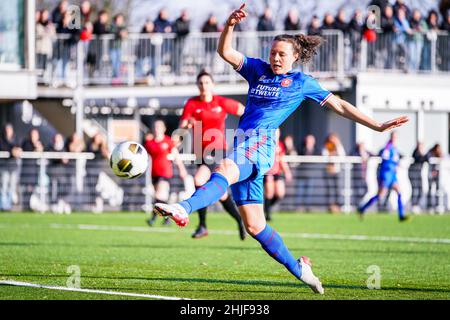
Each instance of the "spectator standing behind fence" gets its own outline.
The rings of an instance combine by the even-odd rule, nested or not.
[[[213,36],[205,35],[204,42],[206,54],[206,58],[205,67],[208,70],[212,72],[214,69],[214,58],[216,57],[217,45],[217,39]],[[215,33],[220,31],[217,21],[217,17],[213,14],[210,14],[205,22],[202,27],[201,32],[204,33],[210,33],[214,32]]]
[[[92,8],[90,1],[85,0],[84,2],[83,0],[80,6],[81,21],[81,25],[85,25],[87,22],[91,22]]]
[[[87,62],[89,66],[90,77],[92,78],[95,71],[101,71],[103,64],[101,63],[105,60],[104,57],[104,52],[101,37],[110,33],[108,24],[109,16],[106,10],[101,10],[98,14],[97,20],[93,23],[93,34],[96,38],[89,44],[89,48]]]
[[[307,212],[311,211],[311,207],[314,203],[313,198],[315,198],[313,192],[315,184],[315,179],[319,177],[318,172],[322,168],[320,164],[312,163],[306,163],[301,163],[300,167],[299,186],[300,201],[305,207],[305,211]],[[316,146],[316,139],[312,134],[308,134],[304,139],[300,152],[300,155],[305,156],[317,156],[321,154]]]
[[[363,30],[364,23],[364,19],[360,9],[356,9],[348,25],[349,38],[351,50],[351,59],[350,63],[351,69],[356,70],[354,69],[359,69],[360,56],[361,44],[361,38]]]
[[[406,5],[404,0],[396,0],[393,6],[394,12],[396,16],[398,16],[398,12],[401,10],[404,12],[406,19],[410,19],[411,16],[411,12],[410,8]]]
[[[38,183],[39,171],[38,163],[36,159],[23,159],[22,164],[20,180],[25,189],[23,193],[23,203],[26,210],[32,209],[32,206],[30,202],[31,197],[34,192],[36,187]],[[28,138],[25,139],[22,143],[22,150],[26,152],[44,152],[44,147],[40,139],[40,134],[37,128],[32,128],[29,132]]]
[[[426,21],[427,23],[428,30],[424,39],[424,45],[422,51],[422,55],[421,59],[420,70],[424,70],[428,71],[432,69],[432,59],[431,55],[432,51],[432,42],[437,39],[437,32],[439,31],[438,18],[438,13],[434,10],[430,10]]]
[[[301,29],[301,25],[300,20],[298,15],[298,11],[295,9],[290,9],[284,21],[284,30],[289,31],[296,31]]]
[[[4,127],[0,137],[0,151],[9,152],[10,154],[9,158],[3,159],[0,158],[0,198],[0,211],[9,211],[12,209],[13,203],[17,202],[17,186],[18,182],[19,160],[22,150],[19,146],[15,138],[13,126],[7,123]]]
[[[36,62],[38,70],[42,70],[44,77],[46,76],[46,72],[48,64],[52,56],[53,52],[53,44],[56,35],[56,31],[53,24],[49,20],[49,14],[48,10],[44,9],[39,12],[39,20],[36,21],[36,56],[37,60]]]
[[[272,10],[267,6],[264,10],[263,14],[259,17],[257,25],[257,31],[262,32],[274,31],[275,27],[274,23],[272,19]],[[269,50],[271,47],[273,37],[271,36],[264,36],[260,37],[260,56],[262,60],[268,60],[269,54]]]
[[[447,39],[442,45],[442,51],[443,53],[441,57],[442,61],[441,68],[444,71],[450,71],[450,41],[447,37]],[[447,12],[441,25],[441,30],[447,32],[450,36],[450,8]]]
[[[325,179],[327,191],[327,197],[329,209],[331,213],[339,213],[341,204],[340,197],[339,174],[341,171],[341,164],[331,162],[326,165],[325,175]],[[327,156],[346,156],[345,150],[339,138],[336,133],[331,133],[327,138],[325,142],[324,146],[322,150],[322,155]]]
[[[435,144],[429,151],[426,157],[430,163],[428,172],[428,185],[427,204],[427,208],[429,213],[433,213],[438,212],[439,208],[439,199],[441,191],[440,184],[440,162],[443,156],[442,151],[440,144]],[[435,190],[433,191],[433,186]]]
[[[108,159],[109,157],[109,150],[105,139],[101,133],[96,133],[90,141],[87,147],[87,152],[93,152],[95,156],[95,160],[101,160]]]
[[[424,41],[424,35],[428,29],[426,22],[422,18],[421,12],[417,9],[414,9],[412,13],[412,17],[410,21],[410,26],[412,31],[412,35],[409,44],[409,71],[418,71],[420,66],[421,55],[423,47]]]
[[[52,11],[52,21],[55,26],[55,28],[58,28],[62,26],[63,24],[64,17],[67,12],[69,3],[68,2],[67,0],[64,0],[59,2],[57,7]]]
[[[405,10],[402,6],[397,10],[395,22],[396,30],[396,36],[397,52],[396,57],[397,61],[397,65],[401,70],[407,71],[407,66],[411,58],[408,48],[409,48],[412,35],[413,35],[413,31],[407,18]]]
[[[173,32],[172,24],[169,20],[169,16],[167,11],[164,7],[159,11],[158,16],[154,22],[155,33],[162,33],[160,34],[169,33]],[[172,54],[170,46],[170,39],[163,39],[161,46],[161,55],[158,59],[158,64],[166,65],[170,65],[172,62]]]
[[[353,203],[359,204],[363,199],[368,190],[366,178],[367,174],[367,165],[369,158],[374,155],[367,150],[363,142],[358,142],[351,154],[353,156],[357,156],[361,158],[361,163],[353,163],[352,181],[354,198]]]
[[[142,81],[144,77],[152,76],[154,78],[156,73],[155,52],[155,47],[152,42],[152,35],[154,32],[154,23],[148,19],[145,23],[141,30],[141,36],[138,42],[136,49],[136,74],[138,81]],[[147,84],[151,78],[147,78]]]
[[[420,213],[421,210],[420,205],[420,201],[422,197],[422,191],[423,187],[422,180],[422,171],[423,165],[427,160],[427,156],[424,149],[424,145],[422,142],[418,142],[416,147],[412,155],[413,159],[413,163],[409,166],[408,173],[412,188],[411,203],[412,208],[412,212],[416,213]]]
[[[65,81],[66,77],[67,66],[69,62],[72,55],[72,51],[77,43],[79,39],[79,29],[74,28],[70,25],[72,21],[72,17],[69,12],[66,12],[63,17],[62,23],[57,26],[56,30],[57,34],[65,38],[56,42],[56,66],[58,81]]]
[[[50,207],[52,212],[61,214],[62,213],[71,214],[71,208],[66,198],[70,193],[70,176],[68,170],[69,159],[64,158],[62,159],[50,159],[47,168],[47,173],[50,179]],[[45,151],[58,153],[67,151],[65,147],[64,138],[61,134],[58,133],[54,135],[52,143],[46,147]]]
[[[388,5],[384,9],[382,14],[381,23],[381,28],[383,33],[380,36],[381,43],[380,48],[382,55],[382,61],[384,61],[384,69],[392,69],[394,65],[395,59],[394,59],[396,52],[395,47],[396,49],[395,41],[394,41],[396,29],[394,13],[392,6]]]
[[[123,14],[120,13],[114,16],[111,32],[114,36],[114,40],[113,40],[111,45],[110,54],[112,66],[112,71],[113,83],[119,83],[121,78],[122,56],[122,43],[128,36],[128,32],[126,28]]]
[[[173,25],[173,30],[176,34],[175,43],[174,42],[175,48],[175,56],[172,60],[172,71],[177,75],[181,75],[181,67],[183,64],[183,50],[185,43],[186,38],[190,32],[190,18],[187,9],[183,9],[180,15],[175,21]]]

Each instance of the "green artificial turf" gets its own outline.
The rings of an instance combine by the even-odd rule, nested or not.
[[[73,265],[79,266],[81,273],[81,288],[197,299],[280,299],[284,300],[315,299],[450,299],[450,215],[436,216],[415,216],[411,222],[399,223],[395,215],[381,214],[368,215],[362,223],[355,215],[303,214],[275,214],[271,226],[280,232],[294,256],[306,255],[312,260],[314,273],[320,277],[325,289],[325,296],[315,295],[262,250],[257,242],[249,236],[244,242],[239,239],[234,221],[226,214],[208,214],[209,237],[196,240],[190,238],[198,220],[196,213],[192,216],[190,225],[183,230],[175,226],[164,227],[160,225],[161,218],[152,229],[145,224],[145,214],[133,213],[109,214],[98,215],[82,213],[65,216],[17,213],[19,214],[0,214],[0,280],[12,280],[52,286],[66,286],[70,274],[66,270]],[[140,298],[0,285],[0,299],[143,299]],[[381,277],[379,290],[369,290],[366,283],[371,274],[367,273],[368,266],[378,266]],[[427,243],[428,239],[447,239],[440,243]],[[348,237],[354,235],[369,237]]]

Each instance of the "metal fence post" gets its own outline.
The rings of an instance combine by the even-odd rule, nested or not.
[[[344,210],[343,210],[346,214],[350,213],[352,209],[351,202],[352,190],[351,179],[351,175],[352,163],[346,162],[344,164],[344,191],[343,189],[344,195]]]
[[[39,212],[44,214],[45,210],[46,212],[44,204],[46,203],[45,194],[45,185],[46,167],[47,161],[41,153],[41,157],[39,159],[39,195],[40,201]]]

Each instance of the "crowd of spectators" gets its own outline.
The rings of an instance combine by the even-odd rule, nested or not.
[[[322,18],[314,14],[309,21],[302,21],[297,10],[292,8],[279,24],[268,6],[259,17],[256,27],[256,31],[280,31],[276,26],[281,24],[286,31],[304,30],[311,35],[319,35],[328,30],[339,30],[344,33],[347,53],[346,69],[358,67],[361,39],[365,39],[369,45],[368,67],[399,68],[406,70],[431,70],[431,58],[430,41],[436,36],[435,31],[450,31],[450,9],[441,8],[441,13],[433,9],[425,13],[406,5],[404,0],[397,0],[392,4],[387,0],[372,0],[369,5],[378,7],[379,11],[367,11],[355,10],[350,18],[346,16],[346,11],[341,9],[335,14],[326,12]],[[111,13],[103,9],[95,10],[88,0],[82,1],[79,7],[80,17],[79,21],[74,20],[67,0],[62,0],[50,14],[49,9],[42,9],[36,13],[36,48],[38,69],[47,71],[50,61],[52,66],[52,73],[59,79],[65,79],[67,65],[73,55],[74,45],[80,41],[84,44],[87,62],[90,76],[99,71],[105,62],[105,53],[109,58],[110,71],[107,75],[115,81],[119,81],[122,73],[122,41],[129,37],[127,23],[123,14],[119,13],[111,17]],[[174,47],[170,49],[162,43],[162,62],[171,66],[174,73],[179,75],[183,57],[182,52],[186,36],[191,32],[191,20],[187,9],[182,10],[178,17],[172,20],[167,9],[162,8],[155,19],[147,18],[140,32],[150,37],[140,40],[136,47],[136,76],[155,76],[155,46],[159,41],[150,38],[151,35],[170,33],[176,34]],[[223,21],[218,21],[217,16],[211,13],[200,28],[203,33],[218,32],[223,29]],[[443,44],[442,68],[450,71],[450,40]],[[205,38],[205,48],[208,62],[214,56],[217,38]],[[105,47],[93,37],[108,35],[113,37],[111,45]],[[264,38],[261,42],[261,56],[265,57],[269,40]],[[54,45],[55,35],[65,35],[64,40]],[[235,31],[246,31],[243,26],[238,24]],[[79,22],[80,26],[73,26],[74,22]]]

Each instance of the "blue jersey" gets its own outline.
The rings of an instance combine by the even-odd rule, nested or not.
[[[236,71],[240,73],[249,83],[247,102],[244,114],[241,116],[237,133],[234,140],[234,149],[228,157],[234,161],[240,168],[239,181],[231,186],[233,198],[238,206],[257,203],[263,203],[264,196],[263,176],[273,165],[276,146],[276,130],[300,105],[306,99],[311,99],[323,105],[331,95],[329,91],[322,88],[315,79],[298,71],[294,71],[281,75],[274,75],[269,64],[259,59],[250,58],[244,56]],[[249,167],[244,164],[249,161],[253,164]]]
[[[294,71],[281,75],[274,75],[269,64],[259,59],[244,57],[240,65],[236,70],[248,81],[249,85],[248,97],[245,111],[240,120],[239,128],[245,131],[252,129],[276,129],[285,121],[288,116],[294,112],[305,99],[309,98],[323,105],[331,95],[329,91],[321,87],[315,79],[301,72]]]
[[[380,156],[382,159],[380,170],[380,172],[385,173],[395,173],[400,160],[400,155],[397,148],[390,142],[380,151]]]

